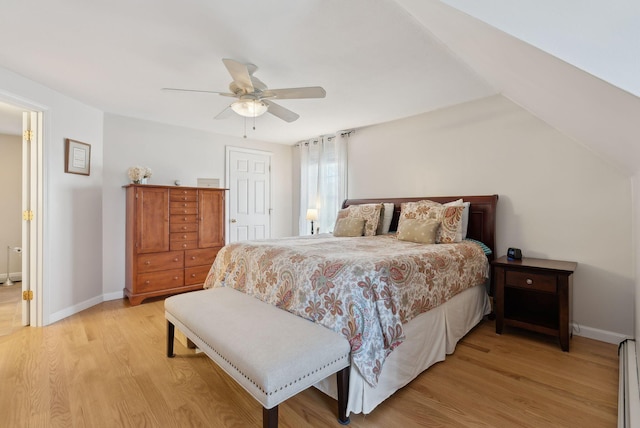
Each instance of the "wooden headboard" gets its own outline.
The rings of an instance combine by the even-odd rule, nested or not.
[[[440,203],[444,203],[462,199],[466,202],[470,202],[469,220],[467,233],[467,237],[481,241],[493,251],[493,255],[496,255],[496,208],[498,200],[498,195],[486,195],[482,196],[449,196],[427,197],[391,198],[349,199],[344,201],[342,207],[345,208],[351,205],[374,203],[394,203],[394,214],[390,229],[392,231],[397,230],[401,207],[402,202],[413,202],[428,199]]]

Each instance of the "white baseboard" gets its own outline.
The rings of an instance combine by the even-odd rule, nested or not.
[[[103,295],[103,301],[107,301],[116,300],[124,298],[124,292],[122,291],[117,291],[119,292],[114,292],[106,294]]]
[[[75,314],[98,304],[107,301],[121,299],[124,297],[122,291],[105,294],[92,298],[80,303],[64,309],[60,311],[54,313],[50,315],[48,324],[51,324],[65,318]]]
[[[633,337],[621,334],[589,327],[580,325],[573,323],[572,326],[572,330],[574,335],[588,338],[604,342],[618,345],[619,344],[626,339],[633,339]]]
[[[14,282],[21,281],[22,279],[22,272],[11,272],[13,273],[9,273],[9,275],[10,279]],[[0,274],[0,283],[5,283],[7,275],[6,272],[2,274]]]

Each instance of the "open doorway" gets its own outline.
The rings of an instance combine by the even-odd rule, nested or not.
[[[0,273],[1,283],[0,291],[5,291],[10,295],[6,299],[11,306],[6,308],[4,313],[0,308],[0,321],[4,320],[11,323],[10,327],[0,328],[0,336],[4,330],[12,332],[19,327],[29,325],[42,326],[42,301],[39,297],[42,290],[41,272],[42,260],[42,231],[43,219],[41,213],[43,189],[42,174],[42,112],[32,111],[27,107],[10,104],[0,99],[0,141],[7,143],[0,146],[0,168],[7,168],[7,177],[1,177],[3,184],[0,188],[0,199],[3,203],[7,218],[0,222],[0,260],[5,251],[7,256],[4,262],[4,274]]]
[[[22,139],[23,120],[22,115],[23,110],[8,104],[0,103],[0,183],[0,200],[3,205],[0,213],[0,336],[10,334],[23,325],[22,318],[22,274],[23,270],[22,255],[22,189],[23,165],[22,158],[23,154]]]

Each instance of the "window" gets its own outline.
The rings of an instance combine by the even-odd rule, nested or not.
[[[332,232],[337,214],[347,194],[347,148],[348,132],[341,135],[320,138],[299,143],[300,167],[300,192],[299,229],[300,235],[311,235],[311,224],[306,218],[307,209],[316,209],[318,213],[318,219],[313,226],[321,233]]]

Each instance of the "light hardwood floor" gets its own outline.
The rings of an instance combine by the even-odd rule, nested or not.
[[[165,356],[165,323],[162,299],[131,307],[124,299],[101,304],[44,328],[23,327],[9,336],[0,337],[0,427],[231,427],[262,426],[261,406],[203,354],[198,355],[176,343],[177,358],[169,359]],[[617,412],[618,359],[616,346],[574,336],[570,353],[563,353],[553,339],[509,329],[501,336],[496,335],[494,322],[485,320],[460,342],[454,354],[430,369],[367,415],[351,415],[351,427],[616,427]],[[280,427],[337,427],[336,402],[312,388],[280,405]]]
[[[0,336],[4,336],[10,334],[17,329],[21,327],[21,307],[22,285],[21,281],[19,281],[10,286],[3,284],[0,287]]]

